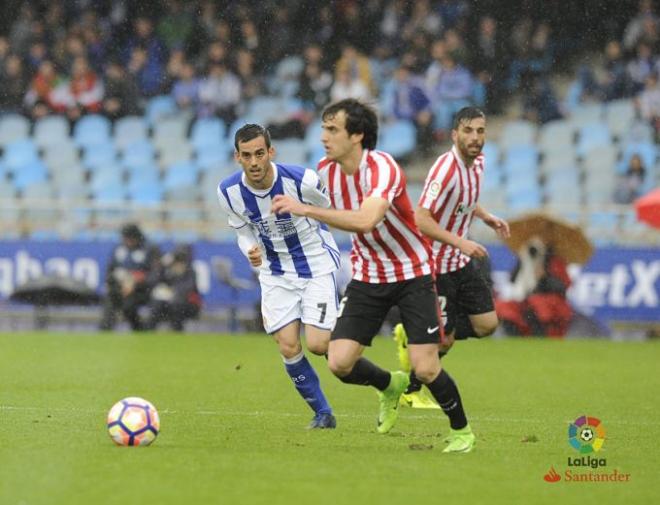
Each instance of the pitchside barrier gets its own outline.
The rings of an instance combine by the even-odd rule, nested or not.
[[[577,310],[610,327],[620,324],[639,324],[657,327],[660,323],[660,251],[654,247],[640,248],[600,247],[586,265],[570,265],[569,270],[573,283],[568,296]],[[14,289],[30,279],[46,274],[58,274],[79,279],[98,292],[102,292],[106,266],[115,242],[89,242],[31,241],[0,241],[0,305],[6,312],[14,306],[7,301]],[[233,242],[221,243],[203,241],[194,244],[194,262],[199,288],[203,296],[206,314],[226,312],[227,308],[238,311],[253,309],[259,301],[259,291],[256,276]],[[493,269],[492,275],[495,288],[500,295],[507,297],[511,287],[509,276],[515,262],[515,256],[503,245],[488,246]],[[342,271],[339,276],[340,286],[345,285],[350,275],[348,255],[344,254]],[[175,244],[165,242],[160,244],[163,251],[171,250]]]

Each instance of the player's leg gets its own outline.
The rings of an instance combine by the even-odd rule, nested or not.
[[[406,373],[386,371],[362,356],[364,346],[370,346],[373,338],[378,332],[387,313],[392,304],[391,295],[392,286],[384,285],[374,285],[352,280],[347,287],[345,295],[340,304],[337,322],[331,336],[328,355],[328,364],[331,371],[344,383],[373,386],[380,392],[380,407],[377,431],[385,434],[394,426],[398,413],[398,402],[409,381]]]
[[[328,274],[307,281],[302,298],[302,322],[305,326],[305,337],[308,350],[316,355],[327,355],[331,332],[336,323],[339,305],[335,278],[333,274]]]
[[[415,279],[401,295],[398,301],[402,320],[408,335],[408,349],[412,366],[416,377],[427,387],[450,421],[452,441],[447,448],[448,452],[469,452],[474,444],[474,437],[468,424],[459,391],[454,382],[441,365],[438,355],[438,342],[439,338],[438,327],[441,323],[438,312],[437,298],[433,279],[429,276]],[[459,437],[461,441],[453,443],[454,437]]]
[[[260,281],[262,292],[262,311],[266,333],[273,334],[283,360],[285,369],[299,394],[316,414],[309,427],[319,427],[317,417],[322,416],[326,418],[323,428],[334,428],[335,424],[331,409],[320,387],[319,379],[315,371],[303,352],[300,340],[300,319],[302,315],[302,287],[299,282],[283,278],[274,279],[270,276],[261,275]]]
[[[460,279],[458,290],[455,300],[456,307],[454,320],[455,338],[461,340],[471,337],[476,338],[482,338],[493,334],[499,323],[495,308],[492,292],[479,267],[471,260],[465,267],[458,272]]]

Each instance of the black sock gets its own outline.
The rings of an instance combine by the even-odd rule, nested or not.
[[[434,398],[435,398],[445,414],[449,417],[451,429],[459,429],[464,428],[467,424],[467,419],[462,404],[460,395],[456,384],[446,371],[442,369],[439,375],[430,383],[427,386]]]
[[[455,340],[464,340],[470,337],[478,337],[475,331],[467,314],[460,313],[456,315],[455,330]]]
[[[408,387],[405,392],[405,394],[408,394],[420,391],[422,387],[422,383],[421,382],[416,376],[413,371],[411,371],[409,376],[410,380],[410,383]]]
[[[339,378],[342,382],[350,384],[375,386],[374,387],[383,392],[389,385],[391,377],[390,372],[382,369],[365,358],[363,357],[358,359],[350,373],[346,376]]]

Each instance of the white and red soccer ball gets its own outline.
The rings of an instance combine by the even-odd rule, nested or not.
[[[110,409],[107,419],[107,426],[110,437],[116,444],[124,446],[145,446],[151,444],[158,435],[160,428],[159,414],[154,406],[148,401],[138,397],[129,397],[119,401]]]

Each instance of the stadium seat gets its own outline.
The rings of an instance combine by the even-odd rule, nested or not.
[[[224,122],[216,118],[203,118],[195,121],[192,126],[190,140],[191,145],[197,150],[224,143],[226,134],[226,127]]]
[[[607,103],[605,109],[605,121],[613,135],[619,139],[625,136],[628,132],[632,123],[634,122],[636,116],[636,112],[633,100],[631,99],[623,99],[621,100],[617,100]]]
[[[542,153],[546,154],[552,152],[561,152],[571,148],[574,144],[575,132],[568,121],[563,119],[549,122],[542,126],[539,131],[538,147]]]
[[[508,122],[504,125],[498,141],[499,145],[505,150],[513,146],[526,145],[534,145],[538,129],[536,124],[523,120],[522,120]]]
[[[70,165],[78,163],[79,159],[79,152],[77,147],[72,143],[66,143],[66,144],[47,146],[43,153],[43,160],[48,167],[52,170],[56,170],[60,168],[65,168]]]
[[[310,168],[316,168],[319,162],[325,155],[325,150],[322,144],[320,142],[312,149],[308,151],[307,163]]]
[[[635,120],[621,136],[619,141],[623,144],[634,143],[654,143],[654,130],[650,123],[646,121]]]
[[[47,182],[48,176],[48,172],[46,166],[38,159],[36,159],[20,167],[21,168],[13,173],[13,186],[19,190],[23,190],[29,186],[36,183],[43,183]]]
[[[204,171],[212,167],[223,165],[234,165],[235,161],[230,158],[230,150],[226,144],[227,143],[215,141],[217,142],[212,145],[207,145],[198,149],[197,151],[196,160],[197,163]]]
[[[196,186],[199,172],[199,167],[192,162],[188,161],[171,164],[166,170],[163,181],[163,188],[167,191],[182,186]]]
[[[538,173],[538,151],[535,146],[527,145],[519,145],[510,148],[506,151],[502,165],[502,170],[506,178],[515,178],[522,174],[533,174],[535,177]]]
[[[602,122],[603,112],[603,105],[600,103],[589,103],[587,104],[583,104],[574,109],[571,113],[569,120],[570,127],[575,131],[581,130],[584,127],[593,124],[599,124]]]
[[[155,150],[149,139],[139,139],[133,142],[126,144],[121,157],[121,164],[127,167],[150,165],[154,163],[155,157]]]
[[[156,123],[153,128],[153,143],[157,150],[164,148],[173,143],[179,143],[186,142],[188,126],[188,118],[181,115],[165,118]]]
[[[306,166],[307,160],[307,154],[303,140],[293,139],[283,139],[285,140],[280,140],[275,143],[275,161],[279,163],[302,166]]]
[[[508,210],[514,213],[526,212],[540,209],[542,202],[542,196],[538,187],[532,187],[523,191],[513,192],[507,192],[506,198]]]
[[[592,150],[596,149],[600,149],[604,147],[610,147],[612,144],[612,136],[606,124],[601,122],[583,125],[579,130],[576,152],[578,156],[583,158],[587,157]]]
[[[124,187],[123,180],[123,172],[121,167],[115,163],[110,163],[112,164],[100,165],[91,174],[89,186],[93,194],[96,194],[100,192],[104,189],[110,189],[114,187]]]
[[[192,148],[189,144],[186,139],[180,139],[160,148],[158,155],[158,165],[164,168],[175,163],[186,162],[191,161],[193,154]]]
[[[500,159],[501,152],[500,145],[496,142],[488,140],[485,144],[482,150],[486,161],[486,166],[487,170],[490,170],[490,167],[494,165],[500,165],[501,160]]]
[[[164,118],[175,115],[178,110],[176,103],[173,97],[169,95],[162,95],[151,98],[148,102],[146,107],[145,118],[149,126],[153,126]]]
[[[411,153],[416,148],[416,133],[415,126],[409,121],[399,120],[383,125],[380,135],[378,148],[391,154],[396,159],[403,157]]]
[[[115,146],[120,149],[123,149],[129,145],[148,138],[148,126],[144,118],[140,116],[127,116],[117,120],[114,130],[114,136]]]
[[[116,161],[117,155],[114,145],[110,143],[105,143],[85,148],[83,152],[82,161],[83,166],[90,171],[94,171],[97,167],[114,163]]]
[[[35,124],[34,132],[32,137],[36,145],[43,149],[51,146],[55,147],[62,144],[70,142],[70,126],[67,118],[60,115],[51,115],[38,119]]]
[[[32,141],[28,139],[14,141],[5,147],[4,153],[2,161],[7,171],[14,173],[19,171],[26,165],[39,161],[38,150]]]
[[[22,198],[32,200],[50,200],[55,198],[55,192],[54,188],[52,184],[46,180],[42,180],[33,183],[25,187],[22,192]]]
[[[152,206],[161,204],[163,200],[163,191],[159,184],[129,184],[128,191],[128,197],[134,204],[142,206]]]
[[[90,147],[102,144],[111,143],[112,141],[110,134],[111,128],[111,123],[109,119],[103,116],[93,114],[81,117],[74,126],[73,131],[73,138],[76,145],[82,148]]]
[[[0,117],[0,146],[5,146],[12,143],[28,138],[30,129],[30,124],[28,119],[18,114],[5,114]]]

